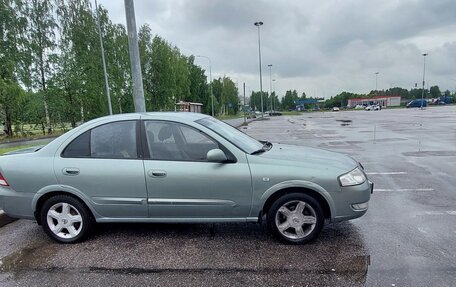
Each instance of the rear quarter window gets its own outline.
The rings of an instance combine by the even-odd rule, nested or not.
[[[90,132],[92,131],[86,131],[71,142],[64,150],[62,154],[62,157],[72,158],[73,157],[90,157]]]

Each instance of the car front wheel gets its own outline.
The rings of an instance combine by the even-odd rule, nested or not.
[[[90,212],[86,206],[78,200],[70,196],[64,195],[58,195],[50,198],[45,202],[41,210],[41,222],[44,230],[54,240],[61,243],[75,243],[84,240],[88,234],[92,223],[92,217]]]
[[[291,193],[281,197],[273,203],[267,214],[268,224],[275,235],[284,242],[294,244],[304,244],[316,238],[320,232],[324,224],[324,215],[320,204],[312,197],[305,194],[297,193]]]

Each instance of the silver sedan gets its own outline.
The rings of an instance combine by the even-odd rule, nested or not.
[[[206,115],[193,113],[143,113],[111,116],[95,119],[70,131],[43,147],[24,150],[0,157],[0,207],[11,217],[36,220],[50,237],[61,243],[72,243],[84,240],[96,223],[117,222],[176,222],[197,223],[220,222],[260,222],[265,219],[275,235],[286,243],[301,244],[317,238],[325,222],[335,222],[357,218],[366,213],[373,186],[368,180],[361,164],[347,156],[329,151],[256,140],[227,124]]]

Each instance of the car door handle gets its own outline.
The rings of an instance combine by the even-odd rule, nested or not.
[[[162,170],[149,170],[148,172],[148,176],[153,177],[165,177],[167,175],[166,171]]]
[[[73,176],[78,175],[80,171],[79,170],[78,168],[64,168],[62,171],[64,175],[68,175]]]

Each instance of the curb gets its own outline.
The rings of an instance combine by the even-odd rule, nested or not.
[[[13,140],[0,141],[0,144],[10,144],[21,143],[25,142],[41,140],[52,139],[59,137],[60,136],[52,135],[48,135],[50,136],[37,137],[25,139],[11,139]]]
[[[12,218],[10,217],[5,214],[3,210],[0,210],[0,228],[8,224],[17,220],[18,219]]]

